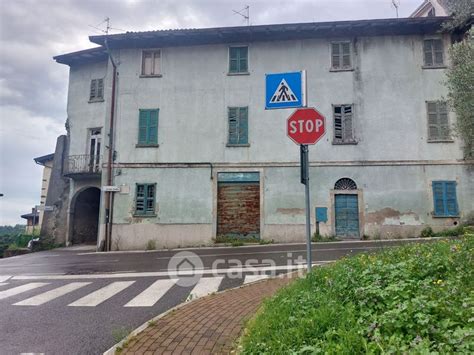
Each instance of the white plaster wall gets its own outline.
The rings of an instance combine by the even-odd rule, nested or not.
[[[88,129],[93,128],[104,127],[109,105],[108,106],[110,92],[111,82],[107,67],[107,62],[98,62],[100,63],[85,64],[71,67],[70,71],[67,112],[70,132],[69,155],[78,155],[89,154],[88,147]],[[93,102],[89,103],[90,91],[90,84],[92,79],[98,79],[104,78],[104,102]],[[102,137],[106,137],[102,128]],[[102,144],[102,153],[104,150],[104,144]]]
[[[329,166],[315,166],[311,168],[312,217],[314,231],[314,207],[328,207],[329,222],[320,226],[323,234],[333,234],[330,192],[338,178],[349,177],[356,181],[363,196],[363,233],[399,232],[401,227],[413,234],[427,222],[439,227],[451,225],[455,220],[431,218],[432,204],[431,180],[458,180],[458,201],[463,214],[474,210],[473,172],[466,167],[454,164],[463,156],[457,139],[452,143],[427,143],[427,122],[425,101],[442,99],[447,93],[444,87],[445,69],[423,69],[422,36],[357,37],[354,41],[353,71],[330,72],[330,39],[249,43],[249,75],[231,76],[227,75],[228,45],[162,48],[162,78],[140,78],[141,49],[122,49],[114,52],[119,64],[118,95],[115,138],[118,164],[122,166],[115,170],[114,185],[128,186],[129,193],[117,193],[115,199],[113,239],[120,249],[144,248],[148,240],[156,240],[161,247],[206,244],[213,238],[215,183],[211,181],[209,168],[153,168],[154,163],[210,162],[221,165],[234,164],[228,171],[234,171],[246,163],[262,169],[264,177],[262,238],[280,241],[304,241],[304,188],[299,182],[299,169],[295,167],[267,167],[280,162],[299,162],[299,149],[286,135],[286,121],[292,110],[264,110],[264,73],[307,70],[308,102],[326,116],[327,133],[317,145],[310,147],[310,161],[335,162]],[[70,154],[87,154],[87,128],[104,126],[106,131],[110,106],[104,103],[88,103],[90,80],[106,75],[106,62],[71,69],[68,110],[71,133]],[[332,104],[352,104],[355,108],[354,123],[358,145],[333,145]],[[249,148],[227,148],[227,106],[249,106]],[[139,109],[160,108],[158,148],[137,148]],[[133,217],[135,183],[157,183],[157,216],[149,218]],[[382,166],[386,162],[409,161],[419,165]],[[110,100],[110,67],[105,83],[105,99]],[[127,167],[128,163],[139,163],[135,168]],[[75,190],[90,181],[77,183]],[[348,167],[343,162],[358,162]],[[431,165],[440,161],[448,165]],[[99,233],[103,238],[103,223]],[[102,184],[107,183],[103,173]]]
[[[330,72],[330,40],[310,40],[249,43],[249,75],[227,76],[227,45],[219,45],[167,48],[162,49],[162,78],[140,78],[141,49],[120,49],[120,76],[116,140],[119,162],[277,162],[298,160],[298,152],[293,143],[286,136],[286,119],[293,110],[264,110],[264,73],[307,70],[308,106],[315,106],[327,119],[327,134],[316,146],[310,148],[312,160],[352,161],[357,160],[410,160],[455,159],[463,157],[458,143],[427,143],[427,122],[425,101],[442,99],[447,93],[443,85],[445,69],[423,69],[422,36],[358,37],[354,42],[354,71],[342,72]],[[355,105],[355,134],[360,143],[355,146],[333,146],[332,104],[351,104]],[[227,106],[249,106],[249,148],[227,148]],[[159,148],[136,148],[138,132],[138,112],[140,108],[159,108]],[[446,48],[449,42],[445,37]]]

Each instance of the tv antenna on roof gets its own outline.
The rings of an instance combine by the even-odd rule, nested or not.
[[[119,31],[126,32],[125,30],[111,27],[110,24],[110,18],[108,17],[107,16],[104,20],[95,26],[89,25],[88,26],[97,30],[106,35],[108,35],[110,30],[115,30]],[[98,27],[100,26],[105,23],[106,23],[106,27],[105,30]]]
[[[398,11],[400,4],[400,0],[392,0],[392,6],[395,8],[396,12],[396,17],[399,18],[399,9]]]
[[[250,24],[250,9],[249,11],[250,6],[248,4],[247,6],[243,8],[244,9],[238,11],[234,10],[231,10],[235,13],[233,14],[237,14],[243,17],[246,21],[248,27]]]

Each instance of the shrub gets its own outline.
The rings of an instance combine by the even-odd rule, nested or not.
[[[314,242],[327,242],[338,241],[338,239],[336,238],[337,237],[332,235],[328,236],[323,236],[319,234],[315,233],[314,233],[311,239],[313,243]]]
[[[422,230],[420,234],[420,238],[431,238],[435,236],[435,234],[430,226],[427,226]]]
[[[156,241],[154,240],[149,240],[146,245],[146,250],[155,250],[156,248]]]
[[[474,353],[473,310],[474,306],[474,236],[467,235],[458,239],[406,245],[401,247],[388,249],[376,254],[363,254],[355,257],[343,259],[329,266],[316,268],[304,279],[296,280],[292,285],[279,291],[275,297],[265,302],[257,316],[248,323],[241,344],[243,354],[301,354],[414,353],[419,354]]]
[[[234,236],[218,235],[214,240],[215,243],[221,243],[232,244],[232,245],[236,244],[236,246],[242,245],[245,243],[254,243],[265,244],[265,242],[260,239],[255,237],[256,236],[246,236],[238,237]]]

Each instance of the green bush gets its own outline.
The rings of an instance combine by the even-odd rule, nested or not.
[[[413,244],[385,250],[377,254],[363,254],[356,257],[346,258],[329,266],[316,268],[304,279],[297,280],[290,286],[281,290],[275,297],[265,302],[257,317],[249,322],[241,342],[242,354],[325,354],[392,353],[396,354],[413,353],[419,354],[474,353],[474,235],[467,235],[458,239],[444,240],[428,243]]]
[[[311,239],[313,243],[314,242],[327,242],[338,241],[338,240],[335,235],[327,236],[323,236],[317,233],[314,233]]]
[[[254,236],[240,236],[238,237],[236,236],[218,235],[214,240],[215,243],[222,243],[231,244],[242,245],[245,243],[257,243],[262,244],[261,239],[257,238]]]
[[[430,226],[427,226],[422,230],[420,234],[420,238],[430,238],[435,237],[435,234]]]
[[[461,225],[454,228],[448,229],[435,233],[435,236],[438,237],[452,237],[459,236],[464,234],[464,226]]]

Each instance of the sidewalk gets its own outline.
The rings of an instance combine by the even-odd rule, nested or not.
[[[144,330],[125,344],[120,354],[226,354],[230,353],[236,340],[242,331],[245,321],[252,317],[261,304],[264,298],[270,297],[280,288],[289,283],[293,279],[286,275],[286,277],[267,280],[204,297],[184,305],[153,322]]]

